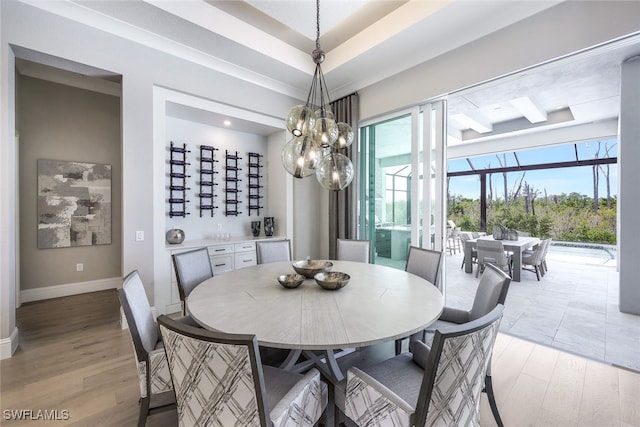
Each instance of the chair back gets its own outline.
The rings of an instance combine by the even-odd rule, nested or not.
[[[207,247],[171,255],[172,257],[176,275],[180,300],[184,302],[186,298],[195,287],[207,279],[213,277],[213,272]]]
[[[167,359],[175,391],[179,426],[232,425],[271,425],[268,421],[264,376],[260,360],[258,345],[255,335],[230,334],[196,328],[176,321],[163,314],[158,319],[163,340]]]
[[[484,272],[479,282],[472,307],[469,313],[469,320],[473,321],[487,314],[499,304],[504,305],[511,280],[511,278],[502,270],[491,264],[486,264]]]
[[[500,303],[488,314],[472,322],[436,330],[420,390],[412,425],[421,426],[450,425],[479,425],[480,398],[504,307]]]
[[[415,274],[432,283],[433,285],[438,286],[438,279],[441,262],[442,252],[410,246],[405,271]]]
[[[337,260],[361,262],[366,263],[370,263],[370,254],[371,240],[359,240],[337,239]]]
[[[290,240],[286,239],[285,240],[261,241],[256,242],[257,259],[257,263],[260,264],[285,261],[291,261],[291,251]]]
[[[469,232],[460,232],[459,235],[460,239],[463,244],[467,241],[472,239],[472,234]]]
[[[509,262],[504,249],[503,242],[496,240],[491,240],[479,239],[477,242],[477,255],[478,263],[490,263],[502,268],[509,266]]]
[[[146,362],[148,353],[154,349],[159,339],[157,325],[155,320],[141,279],[137,270],[134,270],[124,278],[122,288],[118,290],[118,296],[126,318],[138,361],[142,362]]]
[[[535,249],[530,259],[526,260],[526,264],[533,265],[540,265],[544,257],[548,247],[550,243],[550,239],[545,239],[540,242]],[[523,258],[523,263],[525,261]]]

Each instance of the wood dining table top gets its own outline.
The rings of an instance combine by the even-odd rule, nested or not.
[[[332,291],[323,289],[312,279],[306,279],[298,288],[287,289],[278,284],[277,277],[282,274],[294,273],[292,262],[281,262],[258,265],[228,272],[206,280],[192,291],[186,301],[187,311],[203,327],[230,333],[243,333],[256,334],[259,344],[277,348],[315,350],[323,350],[365,346],[406,337],[427,327],[440,316],[444,305],[443,295],[434,285],[418,276],[404,271],[380,265],[333,260],[333,270],[350,274],[350,281],[344,288]]]

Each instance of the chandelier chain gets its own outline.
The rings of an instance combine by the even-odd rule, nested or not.
[[[317,16],[316,23],[316,48],[320,50],[320,41],[319,43],[320,35],[320,0],[316,0],[316,18]]]

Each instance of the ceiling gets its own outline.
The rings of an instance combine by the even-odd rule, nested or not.
[[[35,2],[24,0],[33,5],[217,70],[247,79],[259,85],[299,99],[306,99],[315,65],[308,54],[315,48],[316,26],[316,3],[308,0],[185,0],[181,1],[151,0],[104,1],[96,0],[64,0],[53,2]],[[323,0],[320,5],[320,44],[327,54],[323,69],[332,99],[337,99],[556,5],[560,0],[518,1],[481,1],[459,0],[426,1],[406,0]],[[524,129],[539,129],[617,117],[619,101],[619,65],[623,59],[640,53],[638,40],[595,54],[585,55],[469,89],[449,97],[449,134],[454,141],[465,142]],[[114,81],[116,76],[75,63],[59,64],[33,52],[23,51],[19,57],[86,75]],[[278,129],[257,126],[250,130],[268,135]],[[208,122],[212,124],[223,118],[208,117]],[[183,109],[177,109],[177,115],[188,114]],[[527,111],[537,116],[526,117]]]

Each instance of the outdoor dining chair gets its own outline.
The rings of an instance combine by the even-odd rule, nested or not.
[[[541,241],[533,251],[528,251],[522,254],[522,269],[535,272],[537,280],[540,281],[540,277],[544,276],[545,272],[543,260],[549,245],[550,245],[550,239],[546,239]]]
[[[195,328],[178,322],[163,314],[157,319],[165,345],[166,357],[175,391],[179,427],[202,426],[311,426],[316,424],[325,411],[328,401],[328,387],[321,379],[319,370],[312,368],[304,375],[261,364],[256,335],[234,334]]]
[[[512,276],[512,256],[506,253],[502,242],[498,240],[488,240],[480,239],[476,241],[477,249],[477,259],[478,267],[476,271],[476,278],[480,272],[483,272],[487,263],[493,264],[503,270],[509,271],[509,276]]]
[[[351,366],[347,373],[346,387],[343,401],[341,393],[336,393],[336,415],[343,413],[358,426],[390,425],[399,426],[478,426],[481,394],[504,307],[499,304],[488,314],[471,322],[436,330],[432,347],[416,353],[404,353],[377,364],[359,369]]]

